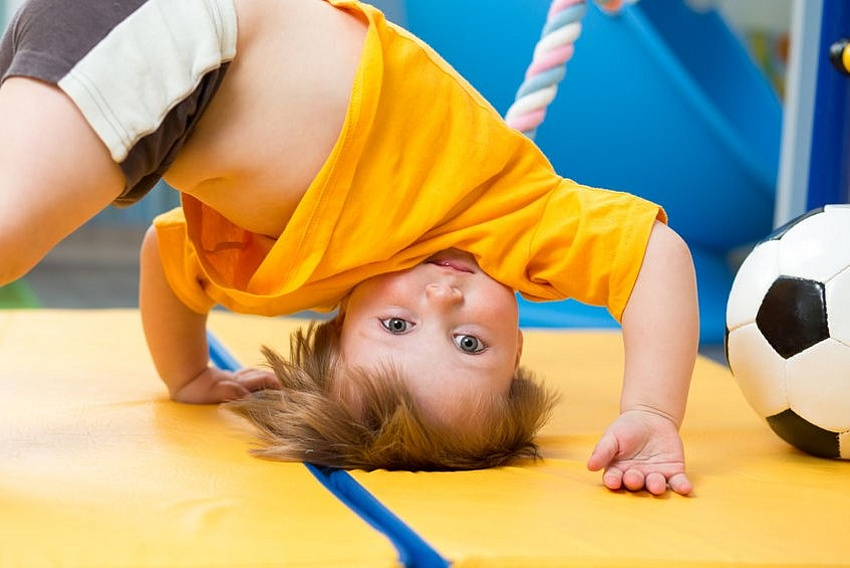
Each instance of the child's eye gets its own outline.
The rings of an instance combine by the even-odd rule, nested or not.
[[[401,334],[407,332],[413,327],[412,323],[400,318],[394,317],[382,319],[379,321],[385,329],[394,334]]]
[[[471,335],[458,335],[454,337],[455,344],[463,351],[467,353],[476,354],[485,350],[486,346],[479,338]]]

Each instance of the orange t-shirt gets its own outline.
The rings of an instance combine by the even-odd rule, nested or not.
[[[183,206],[155,219],[163,264],[170,286],[188,307],[203,313],[217,303],[238,312],[273,316],[309,309],[330,310],[359,282],[378,274],[410,268],[439,251],[452,247],[471,252],[484,272],[532,300],[577,299],[588,304],[604,305],[619,320],[638,274],[653,222],[667,219],[660,207],[629,194],[585,187],[559,177],[535,144],[506,125],[497,112],[437,54],[409,33],[385,21],[378,10],[354,0],[330,0],[336,7],[360,13],[370,24],[343,129],[327,161],[309,187],[285,229],[273,245],[236,226],[190,196],[183,196]]]

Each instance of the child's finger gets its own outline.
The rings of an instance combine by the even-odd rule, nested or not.
[[[622,480],[623,485],[630,491],[639,491],[645,488],[647,478],[642,471],[635,469],[629,469],[623,473]],[[664,485],[666,488],[666,483]]]
[[[671,490],[680,495],[688,495],[693,491],[693,486],[685,473],[678,473],[670,477],[668,484]]]
[[[247,369],[237,372],[236,377],[237,382],[250,392],[267,389],[280,389],[280,383],[272,372],[256,369]]]
[[[588,469],[592,471],[599,471],[608,465],[618,453],[619,450],[617,441],[614,436],[604,435],[597,444],[592,453],[587,463]]]
[[[623,473],[620,469],[613,467],[606,470],[603,475],[603,483],[605,487],[613,491],[620,490],[623,486]]]
[[[666,492],[668,486],[668,482],[664,475],[657,472],[646,474],[645,482],[644,484],[647,491],[654,495],[661,495]]]
[[[246,388],[236,381],[221,381],[213,385],[209,393],[209,400],[201,401],[205,403],[215,403],[235,400],[245,396],[250,393]]]

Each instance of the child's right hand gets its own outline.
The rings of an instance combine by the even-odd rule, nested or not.
[[[244,397],[252,392],[267,389],[280,389],[280,383],[270,370],[247,368],[234,372],[221,370],[215,367],[208,367],[170,396],[176,402],[195,404],[215,404]]]

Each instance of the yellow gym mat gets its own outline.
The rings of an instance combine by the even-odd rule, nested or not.
[[[611,332],[546,331],[526,331],[524,362],[562,392],[563,400],[554,419],[541,434],[544,461],[488,471],[444,473],[354,473],[355,478],[457,567],[669,567],[770,566],[783,567],[850,566],[850,462],[831,461],[806,456],[783,443],[747,405],[727,368],[701,357],[694,373],[688,412],[683,429],[689,476],[696,486],[692,496],[613,493],[602,487],[600,474],[586,471],[585,462],[602,431],[617,413],[623,355],[619,334]]]
[[[250,437],[237,419],[216,408],[171,403],[148,358],[137,311],[0,311],[0,567],[177,567],[318,566],[365,567],[398,566],[398,555],[392,544],[323,488],[303,465],[264,461],[247,455]],[[224,318],[225,323],[238,334],[239,319]]]
[[[303,465],[268,462],[248,456],[252,435],[237,419],[214,407],[193,407],[170,402],[149,361],[136,311],[36,311],[0,311],[0,566],[396,566],[400,556],[392,542],[343,505]],[[601,475],[585,471],[584,463],[601,430],[616,414],[622,356],[619,337],[614,332],[526,331],[525,363],[563,392],[563,402],[541,438],[545,460],[486,471],[445,473],[352,472],[360,483],[454,566],[827,566],[850,565],[850,463],[810,458],[783,444],[747,406],[725,367],[701,358],[696,371],[683,433],[695,494],[690,498],[609,492],[601,486]],[[286,349],[295,320],[258,318],[214,312],[210,324],[217,338],[245,365],[258,364],[260,343]]]

